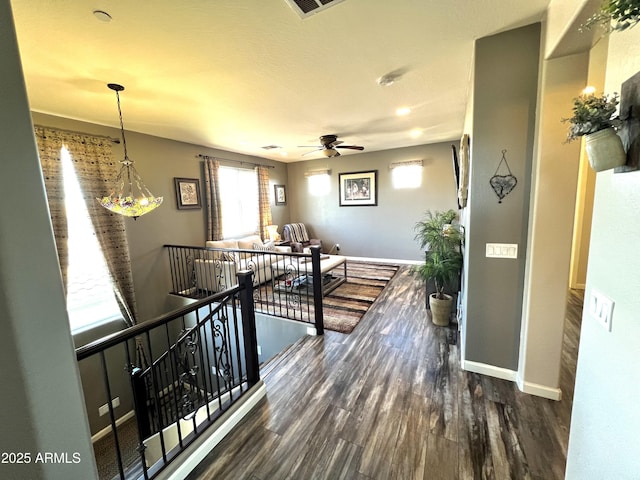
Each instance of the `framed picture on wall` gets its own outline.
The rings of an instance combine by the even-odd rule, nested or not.
[[[286,189],[285,185],[274,185],[275,203],[275,205],[286,205]]]
[[[177,206],[178,209],[201,209],[200,190],[200,184],[198,179],[180,178],[174,178],[174,181],[176,194]]]
[[[372,171],[344,173],[339,173],[339,206],[377,206],[377,170]]]

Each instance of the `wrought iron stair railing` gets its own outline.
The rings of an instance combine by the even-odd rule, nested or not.
[[[246,269],[253,272],[253,293],[254,307],[257,312],[313,325],[317,334],[324,334],[323,285],[332,280],[333,271],[322,275],[320,264],[322,256],[319,248],[310,248],[311,253],[292,253],[239,249],[229,249],[172,245],[164,245],[168,253],[171,278],[171,294],[191,298],[199,298],[224,289],[235,283],[235,272],[240,269]]]
[[[113,439],[117,478],[153,478],[209,427],[260,380],[251,272],[239,272],[237,285],[230,289],[205,298],[172,313],[127,329],[76,350],[77,359],[82,368],[83,362],[91,362],[100,368]],[[131,452],[125,452],[120,444],[118,422],[111,400],[116,395],[131,397],[137,432],[137,452],[131,462]],[[120,372],[113,371],[112,358],[122,356],[126,361],[126,367]],[[114,385],[123,384],[122,375],[129,375],[130,392],[115,391]],[[151,360],[149,365],[142,364],[147,357]]]

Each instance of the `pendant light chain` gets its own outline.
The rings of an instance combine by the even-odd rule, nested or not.
[[[124,161],[132,163],[129,158],[128,156],[126,140],[125,136],[125,132],[123,124],[123,119],[122,115],[120,101],[119,92],[120,91],[116,90],[117,102],[121,132],[122,137],[123,141],[124,153]]]

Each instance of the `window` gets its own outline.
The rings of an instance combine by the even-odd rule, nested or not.
[[[307,176],[309,194],[313,196],[321,196],[329,194],[331,189],[330,176],[330,170],[323,169],[325,170],[313,170],[305,173],[306,178]]]
[[[422,172],[423,168],[421,160],[416,162],[403,162],[390,165],[391,171],[393,187],[397,189],[405,189],[420,188],[422,181]]]
[[[72,334],[122,317],[115,296],[105,260],[88,213],[68,150],[63,146],[61,154],[63,170],[66,214],[68,227],[68,254],[69,262],[67,274],[67,307]]]
[[[259,226],[259,217],[258,180],[255,170],[243,169],[221,166],[219,170],[220,180],[220,192],[222,215],[222,231],[225,238],[231,238],[256,233]]]

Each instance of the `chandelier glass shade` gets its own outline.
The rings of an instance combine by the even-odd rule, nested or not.
[[[97,198],[98,202],[104,207],[113,212],[124,216],[136,218],[150,212],[162,204],[164,197],[154,197],[144,183],[133,165],[133,161],[129,159],[128,155],[119,97],[119,92],[124,90],[123,86],[116,84],[108,84],[108,87],[116,92],[121,132],[124,150],[124,159],[119,162],[122,166],[116,178],[113,186],[109,195],[102,198]]]

